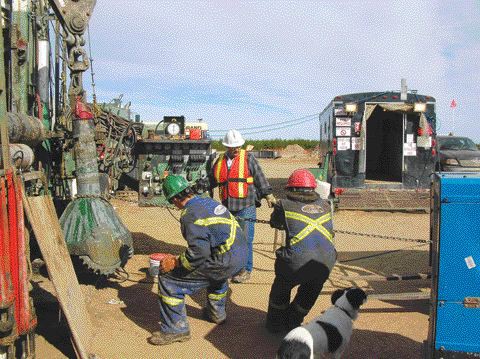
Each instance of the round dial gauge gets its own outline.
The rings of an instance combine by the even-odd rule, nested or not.
[[[180,131],[180,126],[176,123],[172,123],[167,126],[167,133],[170,135],[178,135]]]

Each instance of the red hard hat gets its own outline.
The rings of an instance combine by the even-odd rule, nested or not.
[[[308,188],[314,189],[318,186],[317,185],[315,178],[311,172],[306,169],[298,169],[293,172],[290,176],[287,183],[286,187],[289,188],[293,187]]]

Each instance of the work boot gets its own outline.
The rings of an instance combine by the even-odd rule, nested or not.
[[[303,323],[304,318],[306,314],[298,309],[294,307],[296,306],[292,303],[289,308],[288,315],[287,324],[287,328],[289,331],[299,326]]]
[[[232,277],[231,281],[234,283],[243,283],[247,281],[251,278],[251,272],[246,270],[247,269],[242,269],[241,271],[234,276]]]
[[[214,323],[218,325],[224,324],[226,322],[226,318],[219,318],[212,314],[210,312],[207,308],[204,308],[202,314],[203,318],[208,321]]]
[[[182,342],[186,341],[190,339],[190,333],[189,331],[184,333],[166,333],[159,331],[154,331],[149,339],[148,337],[148,342],[153,345],[167,345],[176,342]]]
[[[287,330],[287,324],[288,314],[285,309],[278,309],[271,306],[273,305],[269,305],[269,306],[266,318],[265,326],[267,330],[271,333],[276,333],[283,332]]]
[[[267,330],[271,333],[278,333],[285,332],[287,331],[287,327],[286,324],[282,323],[276,323],[267,319],[265,323],[265,326]]]

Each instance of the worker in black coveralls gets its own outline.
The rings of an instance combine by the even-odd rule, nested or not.
[[[303,320],[315,303],[335,263],[337,255],[333,242],[333,230],[331,208],[328,201],[322,200],[315,190],[317,184],[313,175],[307,169],[300,169],[293,172],[287,183],[287,199],[283,199],[277,203],[271,216],[271,227],[286,231],[286,245],[276,250],[275,273],[275,278],[271,289],[266,324],[267,329],[272,332],[278,332],[292,329],[300,325]],[[290,303],[291,289],[299,285],[295,299]]]

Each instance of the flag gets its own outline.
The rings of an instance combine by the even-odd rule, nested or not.
[[[452,109],[455,108],[456,108],[457,104],[455,100],[456,99],[452,99],[450,106]]]

